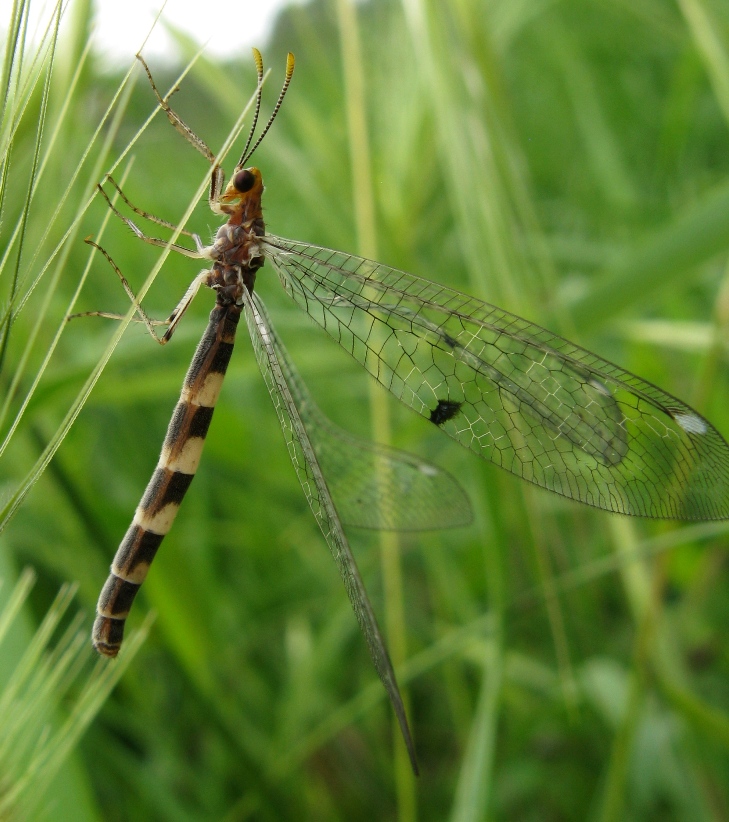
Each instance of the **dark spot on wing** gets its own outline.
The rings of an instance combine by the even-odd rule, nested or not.
[[[457,340],[449,335],[444,333],[442,338],[446,345],[453,349],[457,347],[458,343]]]
[[[439,400],[436,408],[432,410],[429,418],[431,422],[437,425],[441,425],[447,421],[453,418],[459,413],[462,403],[448,400]]]

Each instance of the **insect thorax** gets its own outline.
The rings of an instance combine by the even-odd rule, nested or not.
[[[242,303],[243,287],[252,292],[254,286],[256,272],[264,264],[264,253],[259,240],[265,233],[263,218],[257,217],[242,224],[236,225],[229,222],[223,225],[218,229],[215,242],[209,249],[210,258],[215,261],[208,280],[208,286],[216,290],[224,302]]]

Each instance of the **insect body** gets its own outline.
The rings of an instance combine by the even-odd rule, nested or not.
[[[184,382],[180,399],[170,422],[158,465],[136,512],[132,523],[116,554],[109,577],[100,596],[93,632],[94,647],[105,655],[116,656],[122,641],[125,620],[135,596],[145,577],[150,564],[165,534],[169,531],[181,502],[197,469],[208,428],[232,352],[245,290],[252,294],[256,271],[264,263],[258,239],[264,232],[261,206],[262,180],[256,168],[238,172],[218,201],[220,211],[230,216],[228,222],[218,230],[215,244],[198,252],[200,257],[214,261],[212,269],[199,275],[194,285],[196,290],[202,284],[216,291],[217,299],[207,328],[196,351]],[[179,315],[179,308],[172,316],[170,326]]]
[[[212,245],[205,248],[195,234],[196,251],[174,244],[171,249],[213,265],[198,275],[168,320],[166,334],[160,339],[118,268],[114,266],[147,329],[162,343],[167,342],[201,284],[216,291],[216,305],[188,372],[156,470],[116,556],[99,601],[92,639],[97,650],[112,657],[118,652],[130,605],[193,477],[233,345],[238,319],[244,315],[261,370],[271,395],[297,475],[337,565],[379,675],[393,705],[415,769],[415,753],[392,666],[340,520],[323,471],[343,475],[348,468],[361,479],[376,463],[378,475],[392,478],[387,494],[365,480],[356,484],[356,496],[363,503],[350,520],[363,521],[362,510],[374,512],[367,524],[396,528],[418,527],[390,502],[406,495],[415,502],[430,492],[433,502],[420,506],[428,526],[467,520],[467,507],[456,484],[433,467],[398,452],[354,444],[350,437],[327,434],[331,427],[315,410],[286,356],[254,286],[257,271],[268,261],[288,295],[390,392],[472,452],[541,487],[604,510],[636,516],[687,519],[729,519],[729,446],[715,428],[694,410],[657,387],[538,326],[467,295],[363,258],[267,234],[261,214],[262,177],[258,169],[244,166],[271,125],[291,79],[294,63],[289,54],[285,82],[267,126],[250,150],[260,104],[261,56],[254,50],[259,79],[256,114],[245,149],[227,187],[213,154],[161,97],[142,60],[159,103],[176,129],[213,164],[209,202],[213,212],[227,218]],[[146,236],[131,220],[120,214],[107,198],[111,208],[144,242],[167,247],[166,241]],[[334,447],[317,447],[315,433],[328,435]],[[347,454],[346,459],[331,459],[336,451]]]

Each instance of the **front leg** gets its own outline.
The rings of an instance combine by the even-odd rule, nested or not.
[[[168,100],[180,87],[175,87],[166,97],[162,96],[157,88],[150,69],[141,54],[135,55],[144,68],[151,86],[160,106],[165,112],[170,122],[181,135],[200,153],[212,164],[211,180],[208,198],[209,208],[217,215],[225,215],[219,204],[219,198],[224,189],[225,183],[224,171],[218,164],[215,156],[209,147],[182,119],[170,106]],[[259,88],[262,78],[262,72],[259,68]],[[135,211],[143,216],[149,216],[134,208]],[[260,107],[260,91],[257,103]],[[133,224],[129,226],[137,233]],[[126,198],[122,193],[122,196],[131,207]],[[154,221],[166,224],[158,220]]]
[[[181,118],[169,105],[168,100],[180,87],[175,87],[166,97],[162,97],[156,86],[149,68],[141,54],[137,54],[136,56],[143,66],[151,86],[160,106],[165,112],[170,122],[181,135],[200,153],[214,166],[216,165],[216,157],[208,146]]]

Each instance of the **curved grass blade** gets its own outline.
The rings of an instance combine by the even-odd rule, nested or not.
[[[534,324],[473,297],[361,257],[266,234],[265,249],[288,295],[384,386],[407,405],[438,426],[469,450],[526,480],[561,495],[612,512],[648,517],[685,520],[729,518],[729,446],[717,430],[691,407],[653,385],[586,350]]]
[[[275,407],[290,456],[305,495],[339,570],[352,606],[367,643],[375,667],[395,711],[414,771],[418,771],[414,745],[393,668],[365,588],[310,440],[297,409],[277,356],[271,325],[260,297],[244,292],[246,321],[259,366]]]
[[[25,820],[53,818],[78,818],[70,809],[70,793],[53,794],[52,782],[75,748],[139,649],[148,632],[151,620],[131,636],[119,665],[88,668],[89,649],[85,630],[80,630],[83,618],[80,614],[67,621],[67,613],[75,593],[75,585],[63,585],[33,635],[20,618],[36,577],[30,568],[21,573],[12,591],[3,591],[0,597],[0,641],[4,665],[0,704],[0,819]],[[72,778],[73,769],[65,775]]]

